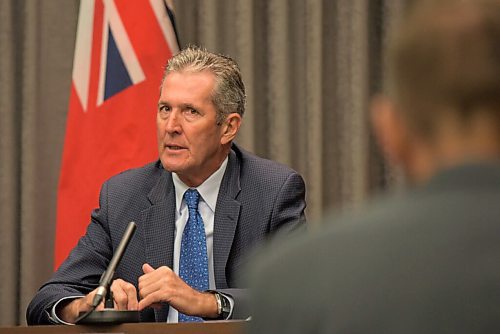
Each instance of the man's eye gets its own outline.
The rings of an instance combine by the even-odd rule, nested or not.
[[[197,116],[200,114],[197,109],[191,108],[187,108],[184,110],[184,114],[188,117],[192,117]]]
[[[163,105],[159,107],[159,111],[158,112],[161,117],[167,117],[170,113],[171,111],[171,107],[164,105]]]

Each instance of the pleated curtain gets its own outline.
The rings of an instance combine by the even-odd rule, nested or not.
[[[382,160],[370,130],[368,113],[370,97],[385,87],[385,47],[391,28],[401,15],[407,0],[174,0],[177,25],[181,46],[199,45],[213,51],[230,55],[240,64],[247,90],[248,102],[243,125],[237,142],[245,148],[261,156],[287,164],[302,174],[307,186],[307,214],[312,226],[327,212],[359,207],[374,193],[392,187],[391,172]],[[0,326],[24,324],[26,307],[36,290],[52,274],[56,197],[71,79],[71,72],[79,2],[75,0],[0,0],[0,281]]]

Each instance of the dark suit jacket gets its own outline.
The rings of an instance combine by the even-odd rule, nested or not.
[[[155,267],[173,265],[173,255],[175,220],[175,192],[171,173],[163,169],[159,161],[137,169],[126,171],[105,182],[101,190],[99,208],[94,211],[86,233],[49,282],[42,286],[28,307],[27,318],[29,324],[51,323],[49,316],[52,305],[63,297],[86,294],[96,288],[101,275],[105,270],[129,222],[136,221],[137,229],[114,276],[137,285],[138,279],[142,274],[141,265],[146,262]],[[300,175],[283,165],[254,156],[233,145],[219,192],[214,220],[213,248],[215,281],[217,289],[232,296],[235,300],[234,317],[244,317],[248,315],[243,309],[245,293],[236,283],[236,276],[242,266],[249,251],[270,234],[294,230],[305,222],[305,185]],[[166,321],[168,309],[166,303],[161,310],[148,309],[141,312],[141,321]]]
[[[500,165],[465,165],[443,172],[423,187],[379,201],[367,210],[342,217],[327,219],[327,225],[319,232],[270,251],[255,264],[252,277],[254,291],[252,333],[419,333],[500,333]]]

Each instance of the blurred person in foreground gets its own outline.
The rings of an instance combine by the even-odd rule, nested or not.
[[[273,249],[255,261],[250,276],[253,311],[251,333],[500,333],[500,0],[443,1],[416,1],[392,40],[389,63],[393,90],[391,98],[375,98],[372,107],[372,120],[375,132],[387,160],[404,171],[411,185],[407,191],[375,200],[363,211],[327,218],[320,231]]]
[[[236,283],[236,277],[251,250],[270,235],[285,234],[302,226],[305,221],[305,186],[301,176],[286,166],[252,155],[233,143],[240,128],[245,107],[245,90],[238,65],[229,57],[212,53],[192,46],[180,52],[168,62],[161,87],[157,113],[157,125],[159,160],[140,168],[129,170],[113,177],[102,185],[98,210],[94,210],[86,233],[51,279],[41,287],[27,310],[28,324],[74,323],[80,313],[90,310],[101,274],[105,271],[130,220],[136,222],[137,229],[116,271],[112,289],[116,310],[140,310],[140,321],[175,322],[200,321],[204,319],[240,319],[248,317],[245,306],[246,288]]]

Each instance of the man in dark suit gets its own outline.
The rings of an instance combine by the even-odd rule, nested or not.
[[[378,200],[365,210],[329,218],[321,230],[266,252],[266,256],[257,259],[252,269],[251,282],[253,313],[251,325],[251,333],[496,333],[500,331],[500,25],[500,0],[433,0],[429,2],[417,1],[397,31],[397,36],[392,45],[390,61],[393,99],[379,98],[373,104],[373,121],[376,134],[387,159],[403,170],[413,186],[407,190]]]
[[[212,319],[245,318],[245,289],[235,283],[236,276],[250,251],[268,235],[295,230],[305,222],[305,185],[300,175],[283,165],[256,157],[232,143],[240,128],[245,104],[245,91],[238,66],[232,59],[196,48],[187,48],[170,60],[165,71],[158,107],[157,120],[159,152],[160,160],[140,168],[123,172],[104,183],[101,191],[99,208],[94,211],[86,233],[51,279],[37,293],[27,311],[28,324],[73,323],[80,313],[90,310],[98,283],[123,235],[128,222],[136,221],[137,229],[116,272],[111,288],[117,310],[140,310],[141,321],[199,321],[201,317]]]

